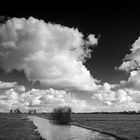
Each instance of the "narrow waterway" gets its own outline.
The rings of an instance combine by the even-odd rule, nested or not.
[[[115,140],[117,139],[110,136],[102,134],[98,132],[96,132],[80,127],[72,125],[58,125],[50,122],[49,120],[42,118],[34,116],[29,116],[30,120],[32,120],[35,125],[37,126],[37,130],[41,135],[41,136],[47,140]]]

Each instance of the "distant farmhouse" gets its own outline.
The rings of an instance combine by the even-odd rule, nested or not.
[[[11,110],[13,109],[10,110],[10,114],[21,114],[22,112],[17,108],[15,109]]]

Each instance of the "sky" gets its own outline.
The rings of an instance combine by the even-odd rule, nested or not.
[[[18,107],[23,111],[27,111],[30,109],[35,109],[39,112],[50,112],[54,108],[60,106],[70,106],[74,112],[85,112],[108,111],[125,111],[134,110],[136,111],[140,109],[140,74],[139,70],[140,60],[140,27],[139,10],[130,3],[130,6],[124,5],[120,3],[110,4],[95,4],[93,5],[85,3],[84,7],[75,5],[63,6],[45,5],[17,5],[14,7],[2,7],[0,11],[0,110],[5,112]]]

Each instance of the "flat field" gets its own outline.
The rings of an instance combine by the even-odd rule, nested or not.
[[[0,116],[0,140],[43,140],[39,134],[38,132],[34,131],[36,128],[33,124],[32,122],[27,119],[27,115],[23,114],[5,114],[1,113]]]
[[[117,138],[117,139],[124,140],[140,140],[140,114],[97,114],[79,113],[73,113],[71,116],[72,120],[71,124],[79,126],[92,130],[104,133],[104,134],[108,134],[113,136]],[[43,117],[48,119],[50,116],[49,112],[48,114],[43,113],[45,114],[40,114],[37,116]]]
[[[105,114],[72,114],[72,124],[78,125],[80,126],[94,130],[105,133],[106,134],[110,134],[113,136],[117,137],[118,139],[127,140],[140,140],[140,114]]]
[[[97,131],[114,136],[119,139],[122,140],[140,140],[140,114],[131,114],[133,115],[127,114],[92,114],[81,113],[77,114],[72,114],[72,120],[71,124],[77,125],[82,127]],[[34,131],[36,128],[31,121],[28,120],[26,114],[16,115],[18,114],[0,114],[0,140],[42,140],[38,132]],[[44,114],[36,114],[37,116],[45,118],[49,118],[50,116],[50,114],[42,113]]]

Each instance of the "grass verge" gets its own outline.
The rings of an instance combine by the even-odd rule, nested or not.
[[[36,130],[35,132],[36,126],[34,126],[33,122],[29,121],[29,118],[28,120],[27,115],[23,114],[0,114],[0,140],[44,140]]]

